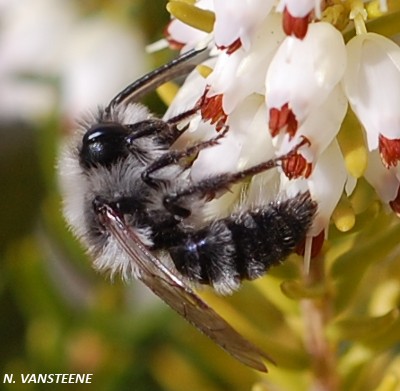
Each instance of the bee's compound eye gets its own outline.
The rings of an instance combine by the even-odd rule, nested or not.
[[[128,152],[126,141],[126,138],[128,134],[127,129],[121,125],[116,123],[105,123],[101,124],[98,124],[89,129],[84,136],[82,142],[82,146],[80,152],[80,164],[86,167],[99,166],[109,166],[119,159],[127,156]]]

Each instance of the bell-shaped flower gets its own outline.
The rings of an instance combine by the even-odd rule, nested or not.
[[[374,150],[369,153],[368,160],[368,164],[364,176],[367,181],[373,186],[381,200],[385,203],[390,205],[393,210],[398,214],[400,214],[400,203],[398,199],[399,198],[400,180],[400,176],[395,167],[386,168],[381,164],[378,150]]]
[[[260,25],[270,12],[275,2],[274,0],[228,0],[215,0],[214,3],[216,20],[214,28],[215,42],[218,47],[225,49],[230,53],[242,46],[245,50],[249,50],[252,38]]]
[[[319,157],[317,162],[310,176],[306,179],[289,180],[282,174],[281,185],[281,191],[284,191],[290,198],[302,191],[309,190],[313,199],[317,201],[318,205],[318,212],[313,224],[312,228],[309,232],[310,236],[316,236],[329,225],[330,217],[342,194],[347,177],[347,173],[345,167],[341,150],[335,138]]]
[[[353,178],[347,173],[345,165],[349,165],[349,151],[342,146],[348,124],[348,99],[366,129],[370,149],[374,150],[363,167],[362,172],[384,202],[400,215],[400,165],[394,168],[400,156],[399,114],[393,110],[400,103],[399,49],[395,43],[373,34],[362,34],[351,41],[346,49],[342,33],[334,26],[326,22],[308,23],[320,15],[321,3],[329,9],[328,3],[317,0],[243,1],[235,0],[230,1],[214,0],[213,7],[215,16],[214,33],[215,44],[205,77],[196,81],[190,75],[169,111],[169,115],[185,108],[199,108],[199,115],[191,116],[189,126],[177,142],[177,148],[215,137],[223,130],[224,134],[217,144],[200,152],[187,173],[196,182],[208,176],[224,172],[237,172],[278,157],[278,166],[254,176],[248,181],[230,186],[230,192],[215,197],[207,206],[206,215],[210,217],[229,214],[238,206],[255,205],[278,199],[295,196],[301,192],[309,191],[318,205],[318,212],[305,244],[305,259],[317,254],[326,236],[332,214],[344,193],[351,194],[359,177]],[[367,117],[379,118],[387,126],[377,126],[371,131],[362,117],[363,108]],[[380,68],[393,89],[380,95],[382,82],[378,79]],[[340,147],[336,137],[341,128]],[[379,162],[379,153],[385,163],[386,167]]]
[[[317,235],[324,229],[328,227],[331,215],[337,204],[343,192],[347,177],[347,174],[342,153],[336,139],[335,138],[320,156],[316,165],[311,175],[307,180],[309,188],[313,198],[318,202],[318,213],[312,227],[310,235]]]
[[[240,171],[270,159],[274,157],[274,149],[270,135],[266,128],[268,115],[263,99],[260,95],[254,94],[245,99],[241,105],[228,117],[227,124],[229,130],[217,145],[200,152],[190,171],[190,177],[196,181],[215,174]],[[248,189],[247,196],[243,199],[243,183],[230,186],[229,192],[209,202],[205,210],[205,216],[210,217],[224,215],[238,207],[243,207],[244,203],[250,206],[263,204],[268,200],[272,200],[279,187],[279,174],[277,169],[272,169],[252,178]]]
[[[196,46],[200,42],[204,40],[207,37],[208,33],[188,25],[180,20],[175,18],[173,18],[167,26],[164,32],[169,45],[172,48],[184,51],[186,51]],[[213,11],[214,7],[213,0],[199,0],[195,2],[195,6],[201,9]]]
[[[169,24],[165,30],[166,38],[170,47],[174,49],[182,50],[183,52],[195,47],[197,43],[203,40],[207,35],[207,33],[198,29],[194,28],[183,23],[177,19],[173,19]]]
[[[342,35],[328,23],[321,22],[310,25],[309,32],[302,41],[292,37],[286,38],[275,55],[268,70],[266,80],[266,101],[270,116],[270,131],[274,137],[281,131],[289,126],[292,137],[313,109],[324,102],[343,76],[346,65],[346,52]]]
[[[169,106],[163,117],[164,120],[168,120],[173,117],[193,108],[196,104],[203,94],[207,84],[206,78],[201,75],[197,69],[194,69],[186,78],[183,84],[179,89],[172,102]],[[215,60],[213,59],[208,59],[203,65],[210,67],[214,66]]]
[[[271,138],[267,131],[262,132],[260,129],[266,128],[267,118],[267,112],[262,97],[255,94],[250,96],[228,117],[226,126],[229,126],[229,130],[225,136],[220,140],[217,145],[200,152],[198,157],[194,163],[191,170],[191,177],[196,181],[210,175],[225,172],[235,172],[249,167],[271,158],[274,156],[274,149],[272,145]]]
[[[164,115],[163,120],[167,121],[174,117],[192,109],[197,105],[199,101],[204,100],[202,97],[206,88],[206,78],[197,71],[195,68],[187,77],[185,81],[175,96]],[[175,148],[183,148],[189,144],[197,141],[209,139],[217,135],[217,133],[214,126],[209,122],[202,121],[201,113],[200,112],[191,116],[181,123],[179,125],[183,132],[174,145]],[[203,64],[207,67],[210,67],[214,65],[216,59],[209,59]]]
[[[340,85],[337,85],[325,101],[321,105],[314,108],[298,129],[294,137],[287,133],[280,137],[274,137],[274,144],[278,147],[278,151],[277,155],[282,155],[289,152],[298,145],[303,140],[307,140],[294,157],[296,161],[295,165],[289,160],[288,164],[283,166],[284,170],[289,177],[295,178],[303,175],[308,176],[312,169],[312,165],[330,144],[337,134],[340,128],[348,107],[347,100]],[[286,172],[288,168],[292,168],[292,172]],[[303,163],[301,166],[299,158],[302,159]]]
[[[366,130],[369,150],[379,149],[382,161],[385,167],[396,166],[400,156],[400,47],[386,37],[373,33],[366,33],[355,36],[347,45],[348,65],[343,81],[345,91],[353,110]]]
[[[267,70],[270,63],[280,44],[283,40],[285,36],[281,27],[280,18],[278,14],[269,14],[265,20],[265,22],[259,29],[254,40],[250,51],[245,51],[242,47],[230,55],[224,52],[219,55],[213,71],[206,80],[211,87],[210,94],[223,94],[222,107],[226,114],[230,114],[234,109],[238,105],[248,96],[253,93],[265,95],[265,86],[264,82]],[[269,39],[272,35],[274,39]]]

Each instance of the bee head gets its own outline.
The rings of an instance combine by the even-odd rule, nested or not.
[[[118,123],[100,123],[93,126],[83,136],[81,148],[79,152],[79,157],[81,166],[88,168],[96,166],[104,166],[109,167],[118,160],[127,156],[129,152],[127,143],[128,131],[124,126]]]

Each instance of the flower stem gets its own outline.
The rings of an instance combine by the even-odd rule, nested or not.
[[[312,375],[310,391],[337,391],[340,389],[336,358],[336,348],[329,341],[326,334],[326,327],[332,317],[332,299],[329,292],[327,291],[320,297],[301,300],[301,309],[304,321],[305,329],[305,346],[310,358]],[[303,272],[304,283],[308,286],[320,285],[325,283],[325,277],[323,257],[313,258],[309,272]]]

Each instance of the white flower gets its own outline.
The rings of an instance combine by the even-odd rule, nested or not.
[[[228,48],[232,46],[236,47],[235,43],[239,41],[245,50],[249,50],[254,35],[260,25],[270,12],[274,4],[274,0],[214,0],[216,19],[214,30],[216,46],[224,48]]]
[[[166,37],[171,47],[178,49],[182,49],[182,53],[196,46],[197,43],[205,39],[208,34],[205,32],[190,26],[177,19],[173,18],[168,25],[166,29]],[[196,3],[196,7],[201,8],[199,9],[214,11],[214,4],[213,0],[197,0]]]
[[[170,47],[177,49],[182,49],[182,53],[183,52],[195,47],[197,43],[206,37],[207,33],[187,25],[176,19],[172,19],[166,30],[166,37]]]
[[[344,188],[347,179],[347,175],[343,160],[343,156],[336,140],[333,140],[330,144],[319,157],[318,162],[307,180],[303,179],[289,180],[283,176],[281,179],[281,191],[283,191],[289,196],[294,196],[301,191],[310,190],[313,199],[317,201],[318,205],[318,213],[310,232],[310,236],[317,236],[322,230],[326,229],[329,223],[331,215],[339,200]]]
[[[228,117],[226,125],[229,126],[229,130],[225,136],[221,139],[218,145],[200,152],[191,170],[191,177],[196,180],[201,179],[212,174],[239,171],[263,161],[274,156],[274,150],[272,146],[271,138],[268,132],[260,132],[260,129],[265,127],[267,120],[267,112],[262,97],[256,95],[252,95],[245,100],[232,115]]]
[[[346,93],[353,110],[366,130],[369,150],[380,149],[382,160],[386,166],[395,166],[400,157],[400,47],[386,37],[373,33],[356,35],[347,45],[348,58],[349,62],[343,82]]]
[[[380,159],[378,151],[375,150],[370,152],[368,160],[368,164],[364,175],[367,180],[375,189],[378,195],[382,201],[388,204],[396,198],[400,183],[399,175],[394,168],[388,169],[382,165]]]
[[[322,229],[326,229],[329,224],[331,215],[339,200],[343,190],[347,177],[347,173],[344,165],[343,156],[336,140],[333,140],[320,156],[316,165],[312,173],[308,179],[308,186],[313,198],[318,202],[318,212],[310,233],[311,236],[318,235]]]
[[[191,96],[192,105],[201,104],[200,113],[191,123],[189,129],[178,141],[185,143],[214,136],[229,125],[227,133],[218,145],[200,152],[192,167],[190,174],[195,181],[215,173],[239,171],[276,157],[281,157],[290,152],[290,156],[282,160],[279,167],[253,177],[247,188],[247,202],[240,196],[240,185],[233,186],[232,192],[210,203],[210,216],[228,213],[238,201],[256,204],[280,197],[291,197],[308,190],[318,205],[318,213],[309,235],[321,245],[327,232],[331,217],[341,197],[346,197],[354,190],[358,178],[350,177],[345,168],[352,162],[346,154],[346,162],[336,137],[339,132],[342,143],[350,116],[344,121],[348,108],[348,101],[366,129],[369,149],[368,166],[364,165],[365,177],[376,190],[381,199],[400,215],[400,165],[394,167],[400,157],[400,49],[395,43],[375,34],[362,34],[365,30],[363,15],[369,15],[360,2],[351,3],[351,12],[346,15],[359,15],[355,21],[357,36],[346,46],[341,32],[328,22],[312,21],[321,16],[321,6],[324,6],[324,16],[329,16],[330,3],[317,0],[281,0],[275,9],[270,1],[230,1],[214,0],[215,16],[213,62],[208,64],[213,70],[205,80],[194,83],[192,77],[182,86],[186,96]],[[174,111],[181,103],[188,108],[187,99],[179,100],[173,103]],[[378,161],[379,153],[386,166]]]
[[[346,63],[346,49],[341,34],[326,22],[313,24],[304,40],[291,37],[284,39],[279,14],[270,14],[265,20],[265,24],[259,27],[252,41],[251,49],[247,51],[241,47],[231,54],[222,52],[218,55],[214,70],[207,79],[206,94],[201,111],[203,120],[216,126],[217,130],[229,125],[229,131],[217,146],[201,151],[192,167],[190,176],[197,181],[205,176],[225,172],[238,171],[292,150],[304,139],[311,140],[309,145],[299,149],[298,153],[282,163],[283,173],[278,175],[276,170],[262,176],[264,181],[275,182],[274,188],[291,195],[301,190],[310,190],[313,196],[319,203],[319,217],[312,234],[318,234],[328,223],[331,214],[342,193],[346,178],[342,156],[334,139],[339,129],[347,108],[347,102],[339,85]],[[286,105],[292,110],[296,119],[296,132],[274,144],[267,126],[270,122],[269,115],[275,104],[279,109]],[[182,87],[182,91],[193,91],[200,86],[191,76]],[[330,185],[318,190],[317,182],[330,181]],[[196,122],[201,130],[204,135],[204,124]],[[269,191],[263,198],[270,199],[273,192]],[[187,100],[181,98],[180,103],[187,107]],[[260,200],[260,190],[253,190]],[[304,178],[289,182],[287,178]],[[281,185],[276,186],[280,176]],[[208,138],[217,133],[210,134],[208,129]],[[183,139],[194,136],[183,135]],[[331,50],[326,51],[327,44]]]
[[[167,110],[163,117],[166,120],[193,108],[202,96],[207,85],[206,78],[200,75],[196,69],[187,76],[187,77],[184,83],[179,90],[173,101]],[[208,59],[203,65],[209,67],[213,67],[215,63],[215,59]]]
[[[299,123],[303,122],[309,114],[311,110],[325,100],[342,77],[346,66],[346,54],[344,42],[341,34],[329,24],[321,22],[311,25],[308,33],[303,41],[292,37],[287,37],[280,47],[269,67],[266,80],[266,97],[268,109],[280,109],[287,104]]]
[[[284,34],[281,27],[280,18],[278,14],[269,14],[264,23],[259,29],[254,39],[250,52],[246,52],[242,47],[231,54],[223,52],[219,55],[213,71],[207,79],[207,81],[211,88],[209,95],[218,94],[223,94],[223,109],[226,114],[230,114],[236,106],[240,104],[243,99],[253,93],[265,95],[265,89],[264,82],[266,73],[273,56],[284,38]],[[269,38],[273,36],[273,41]]]
[[[285,134],[278,150],[278,155],[287,153],[298,144],[304,138],[310,141],[310,146],[302,147],[299,151],[309,163],[317,160],[319,155],[324,151],[336,136],[340,128],[348,107],[347,100],[339,84],[333,90],[326,100],[312,110],[302,124],[298,128],[294,137],[291,137],[290,134]],[[279,145],[279,143],[274,144]]]

